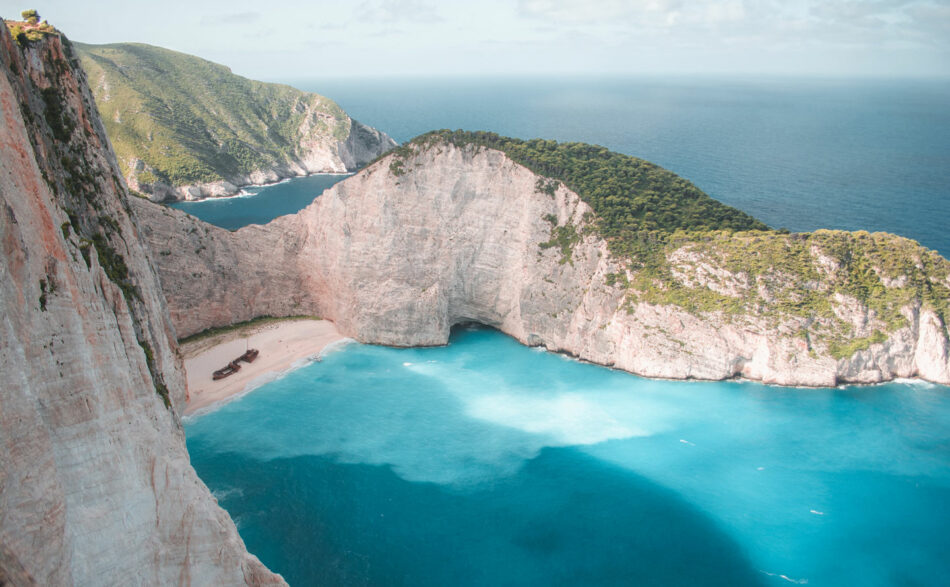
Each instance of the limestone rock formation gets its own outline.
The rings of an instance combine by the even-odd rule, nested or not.
[[[186,399],[182,363],[158,279],[128,205],[128,197],[84,77],[67,41],[56,34],[18,43],[0,25],[0,246],[0,374],[0,546],[4,576],[16,582],[30,578],[41,585],[283,584],[247,551],[234,525],[190,466],[178,413]]]
[[[699,295],[711,292],[725,300],[751,289],[759,309],[742,314],[696,309],[638,298],[624,283],[636,275],[608,251],[607,243],[590,229],[591,208],[562,184],[550,195],[540,188],[539,177],[498,150],[444,143],[420,149],[397,165],[394,154],[331,188],[301,213],[231,232],[212,227],[180,212],[138,200],[133,206],[157,260],[172,319],[180,336],[262,315],[315,314],[333,320],[342,332],[363,342],[402,346],[445,344],[452,325],[471,320],[493,326],[521,341],[650,377],[713,379],[741,377],[785,385],[827,386],[849,381],[867,383],[914,376],[950,384],[946,326],[935,309],[910,296],[891,326],[866,305],[827,289],[839,269],[821,266],[832,262],[816,248],[805,261],[818,277],[806,284],[773,272],[759,277],[730,270],[719,256],[707,254],[708,242],[685,242],[666,256],[679,287]],[[773,316],[783,294],[799,290],[828,290],[828,316]],[[808,333],[830,333],[844,324],[851,328],[845,339],[853,346],[836,352],[833,339],[809,338]],[[556,227],[573,226],[579,239],[567,249],[551,245]],[[950,285],[950,263],[939,258],[935,278]],[[748,238],[785,239],[790,243],[796,236],[776,234]],[[850,241],[860,236],[837,232],[833,237]],[[740,239],[726,236],[722,242],[735,246]]]
[[[387,134],[352,119],[331,99],[278,84],[258,82],[233,74],[229,68],[197,57],[135,42],[93,46],[78,43],[74,45],[91,82],[97,105],[129,186],[156,200],[192,200],[236,194],[243,185],[270,183],[285,178],[323,172],[341,173],[355,170],[397,145]]]

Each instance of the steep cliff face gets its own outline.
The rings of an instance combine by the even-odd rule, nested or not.
[[[334,320],[341,331],[361,341],[402,346],[445,344],[453,324],[472,320],[495,327],[527,344],[567,352],[597,363],[652,377],[719,379],[739,376],[785,385],[833,385],[841,381],[870,382],[913,376],[950,384],[947,333],[938,309],[908,294],[896,316],[884,316],[867,305],[833,290],[841,271],[822,252],[823,235],[817,235],[811,249],[794,235],[758,233],[743,237],[713,234],[701,241],[682,240],[663,254],[675,284],[665,301],[626,264],[615,258],[592,225],[596,218],[588,205],[560,183],[557,188],[497,150],[440,144],[405,155],[392,155],[327,191],[303,212],[232,233],[210,227],[184,214],[139,201],[134,206],[152,246],[165,252],[157,257],[173,321],[182,335],[259,315],[316,314]],[[767,246],[799,247],[811,281],[804,284],[773,269],[758,275],[730,266],[727,254],[709,247],[741,244],[749,239],[759,255]],[[950,286],[950,263],[940,258],[912,258],[930,253],[912,242],[904,253],[910,264],[928,262],[931,289]],[[799,291],[813,291],[828,303],[820,312],[783,312]],[[848,233],[828,233],[827,239],[853,243],[865,237]],[[674,302],[679,298],[713,301],[698,307]],[[911,242],[884,234],[881,246]],[[743,301],[742,312],[726,310],[733,300]]]
[[[0,374],[0,538],[6,570],[30,576],[40,585],[145,584],[259,584],[283,582],[246,551],[233,523],[190,467],[178,414],[184,403],[185,386],[181,362],[159,282],[128,206],[128,198],[84,77],[67,41],[54,34],[19,46],[0,25],[0,244]]]
[[[128,184],[155,200],[199,199],[237,193],[242,185],[273,182],[283,178],[322,172],[342,172],[354,170],[397,145],[384,133],[353,120],[333,100],[284,85],[257,82],[233,74],[228,68],[193,56],[143,44],[75,45],[92,85],[95,98]]]

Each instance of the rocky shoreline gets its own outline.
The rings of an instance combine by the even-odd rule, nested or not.
[[[130,188],[146,196],[153,202],[201,201],[205,199],[227,197],[238,195],[246,188],[275,184],[287,179],[319,174],[340,174],[353,173],[366,163],[396,146],[396,142],[384,133],[351,119],[354,128],[346,140],[328,148],[323,144],[310,145],[310,150],[304,155],[268,169],[259,170],[247,175],[234,176],[216,181],[175,186],[160,182],[147,184],[139,182],[137,172],[148,169],[141,160],[134,159],[129,163],[133,172],[126,178]]]

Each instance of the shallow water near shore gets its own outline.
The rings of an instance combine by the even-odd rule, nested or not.
[[[950,388],[916,382],[830,389],[790,389],[737,381],[708,383],[648,380],[522,346],[494,330],[473,328],[456,331],[446,348],[398,349],[352,344],[185,425],[193,466],[235,520],[249,550],[294,585],[695,584],[748,585],[938,584],[949,572],[950,526]]]

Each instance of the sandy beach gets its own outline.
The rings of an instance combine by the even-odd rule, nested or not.
[[[249,385],[262,378],[272,377],[286,370],[298,361],[317,355],[329,344],[343,339],[331,321],[311,319],[296,319],[249,326],[200,340],[183,344],[181,348],[185,361],[188,389],[188,398],[185,414],[188,415],[241,392]],[[212,380],[212,373],[244,353],[245,347],[258,349],[261,353],[253,363],[240,362],[241,370],[225,379],[216,381]]]

